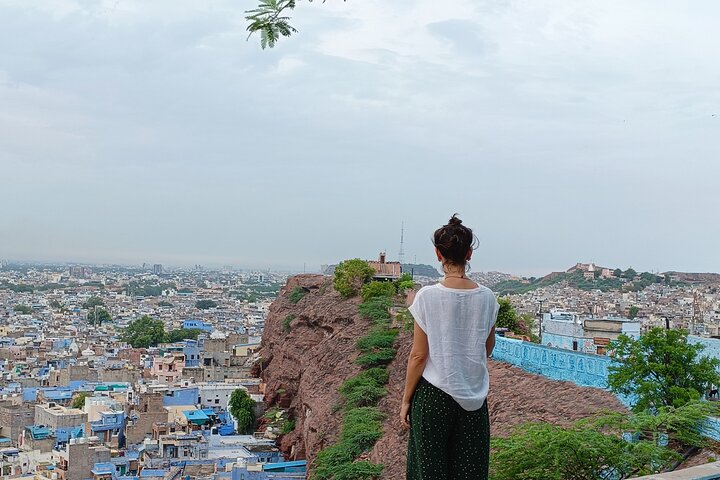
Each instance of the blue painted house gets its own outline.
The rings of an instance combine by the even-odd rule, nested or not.
[[[213,326],[201,320],[195,319],[188,319],[183,322],[183,329],[197,329],[208,332],[213,332]]]

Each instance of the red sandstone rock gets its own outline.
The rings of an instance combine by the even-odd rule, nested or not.
[[[361,369],[352,363],[358,354],[354,343],[370,329],[370,322],[357,315],[358,299],[343,300],[333,289],[330,278],[318,275],[299,275],[290,279],[270,309],[260,352],[264,367],[261,376],[266,383],[266,402],[269,407],[282,403],[289,405],[292,417],[296,419],[296,430],[281,440],[281,447],[292,459],[305,458],[312,462],[319,450],[337,440],[341,425],[341,413],[335,408],[340,399],[337,389],[345,379],[356,374]],[[500,362],[490,361],[491,391],[489,401],[492,435],[506,435],[514,425],[530,421],[544,421],[559,424],[567,424],[606,409],[625,410],[610,392],[547,379]],[[385,465],[383,479],[403,479],[406,454],[407,432],[401,429],[398,414],[404,385],[406,360],[411,346],[411,332],[402,332],[397,339],[398,353],[396,360],[389,366],[388,394],[378,406],[387,416],[384,426],[386,432],[368,455],[368,459]],[[295,305],[285,298],[296,287],[304,288],[309,293]],[[290,314],[296,315],[288,332],[283,331],[282,322]]]

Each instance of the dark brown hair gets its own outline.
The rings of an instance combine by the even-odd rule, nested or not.
[[[441,227],[434,232],[433,239],[433,243],[445,260],[445,263],[465,267],[468,250],[477,248],[477,240],[471,229],[463,225],[456,212],[450,219],[447,224]]]

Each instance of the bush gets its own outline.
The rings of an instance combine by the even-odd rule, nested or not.
[[[362,286],[361,296],[365,302],[372,298],[381,297],[385,297],[392,298],[396,293],[396,289],[392,282],[372,281]]]
[[[650,466],[664,467],[680,456],[668,449],[657,446],[654,442],[644,441],[633,443],[624,441],[620,435],[607,434],[596,428],[578,425],[563,427],[543,423],[521,425],[507,438],[497,438],[492,440],[491,478],[502,480],[514,480],[520,478],[531,480],[574,480],[616,478],[626,478],[631,474],[645,475],[654,473]]]
[[[652,414],[646,412],[631,414],[613,412],[596,417],[580,420],[569,426],[556,426],[545,423],[534,423],[517,426],[509,437],[492,439],[491,477],[500,480],[513,480],[519,478],[530,480],[552,479],[573,480],[634,477],[659,472],[683,457],[672,448],[683,451],[690,447],[702,448],[709,444],[709,440],[702,437],[701,431],[704,420],[719,410],[712,402],[695,402],[679,408],[661,407]],[[630,432],[643,432],[632,442],[623,439],[623,435]],[[659,437],[665,436],[671,449],[658,444]]]
[[[391,317],[390,316],[389,310],[393,305],[392,300],[386,297],[377,297],[367,300],[358,306],[358,310],[361,315],[377,324],[382,324],[389,321]]]
[[[295,287],[291,293],[289,294],[288,299],[291,303],[296,304],[307,294],[307,291],[301,287]]]
[[[344,398],[344,403],[346,407],[357,407],[370,406],[376,404],[380,399],[386,395],[387,391],[384,386],[388,380],[388,372],[383,368],[376,367],[361,372],[356,376],[345,381],[341,386],[339,391]]]
[[[386,365],[394,359],[396,354],[396,350],[392,348],[383,348],[360,355],[355,361],[355,363],[364,367],[371,367],[383,365]]]
[[[343,297],[348,298],[358,294],[365,283],[375,275],[375,270],[365,261],[356,258],[356,259],[347,260],[342,262],[336,267],[333,282],[334,287]]]
[[[385,466],[381,464],[375,464],[366,460],[356,462],[342,464],[337,466],[332,477],[335,480],[358,480],[375,479],[381,474]]]
[[[289,332],[291,328],[291,322],[297,317],[293,314],[289,314],[283,319],[282,324],[282,328],[285,332]]]
[[[396,351],[393,347],[395,339],[399,332],[396,330],[387,330],[380,327],[376,327],[364,337],[357,341],[356,346],[363,354],[356,359],[355,363],[364,367],[371,367],[389,364],[395,357]]]
[[[315,463],[315,472],[312,478],[316,480],[342,479],[346,480],[369,479],[377,477],[383,471],[383,465],[373,464],[366,461],[354,462],[355,458],[371,448],[374,444],[383,434],[382,421],[384,417],[377,408],[364,407],[348,410],[345,414],[339,443],[325,448],[318,453]]]
[[[281,430],[281,435],[286,435],[295,430],[296,424],[295,420],[288,420],[283,423]]]
[[[395,286],[398,293],[401,293],[406,290],[410,290],[415,288],[415,283],[411,275],[407,273],[403,273],[399,279],[395,282]]]
[[[395,339],[399,332],[396,330],[388,330],[376,327],[365,336],[359,339],[356,343],[356,347],[363,352],[366,353],[375,349],[388,348],[393,346]]]

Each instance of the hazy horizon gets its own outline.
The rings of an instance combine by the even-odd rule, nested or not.
[[[435,265],[430,237],[455,211],[480,239],[471,269],[534,276],[568,268],[579,261],[643,271],[720,272],[717,250],[720,161],[720,34],[713,21],[720,16],[720,2],[702,1],[695,7],[642,0],[637,2],[488,1],[299,2],[292,21],[300,32],[263,52],[256,36],[246,41],[244,12],[257,3],[226,0],[59,0],[52,2],[0,1],[0,165],[3,175],[0,259],[97,263],[245,265],[250,268],[318,266],[354,257],[373,259],[383,249],[396,260],[403,221],[405,261]]]
[[[324,266],[335,265],[344,259],[317,265],[268,265],[258,264],[254,265],[214,262],[203,264],[194,263],[186,264],[162,264],[167,274],[171,270],[187,270],[199,265],[208,271],[221,270],[227,267],[234,269],[241,270],[269,271],[294,274],[305,273],[311,274],[320,272]],[[134,268],[142,268],[144,263],[146,269],[150,270],[156,261],[138,261],[116,262],[99,260],[95,261],[90,260],[82,261],[71,259],[0,259],[11,264],[30,265],[74,265],[102,267],[108,267],[112,266]],[[485,273],[498,272],[526,278],[535,277],[541,277],[551,273],[564,272],[579,262],[574,262],[565,266],[534,271],[526,270],[511,271],[507,270],[480,270],[471,268],[470,273],[478,272]],[[599,264],[588,261],[582,261],[578,263],[594,263],[602,267],[623,269],[632,268],[641,272],[664,273],[656,269],[644,270],[636,268],[632,265],[626,266],[621,265]],[[405,261],[404,264],[420,264],[429,265],[441,273],[441,266],[439,262],[427,263],[415,262],[411,259]],[[687,273],[720,273],[708,271],[692,271],[672,269],[664,271],[675,271]],[[397,259],[390,256],[387,261],[397,261]],[[367,257],[366,260],[372,260],[376,258]],[[345,259],[356,258],[358,256],[345,258]]]

